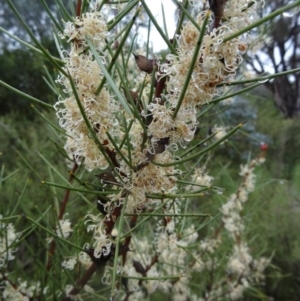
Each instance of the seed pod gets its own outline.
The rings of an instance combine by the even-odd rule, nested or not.
[[[113,184],[118,183],[114,176],[112,174],[104,172],[105,173],[103,173],[96,175],[95,176],[99,178],[101,181],[101,183],[106,184]]]
[[[101,254],[101,256],[99,258],[94,256],[94,250],[93,248],[89,248],[84,250],[83,251],[88,254],[93,263],[94,263],[98,266],[104,266],[109,260],[112,256],[113,255],[114,255],[112,251],[114,250],[111,250],[107,255]],[[102,250],[103,248],[106,252],[106,247],[102,247]]]
[[[139,261],[133,260],[133,265],[137,273],[139,273],[144,277],[146,277],[146,271],[142,264]]]
[[[97,208],[105,217],[107,214],[107,209],[105,209],[105,204],[108,202],[102,198],[98,196],[97,204]]]
[[[144,56],[140,55],[137,55],[133,53],[134,56],[137,64],[140,70],[145,72],[149,74],[151,74],[153,71],[154,66],[158,67],[157,66],[156,61],[158,60],[154,59],[149,59]]]

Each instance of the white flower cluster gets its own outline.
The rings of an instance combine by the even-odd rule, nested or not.
[[[202,188],[211,186],[214,179],[212,176],[208,175],[208,173],[206,172],[204,167],[200,168],[196,167],[198,168],[195,168],[193,173],[191,177],[191,182],[195,185],[191,186],[189,186],[188,185],[187,190],[191,190],[190,189],[194,191],[198,190]]]
[[[1,272],[0,277],[0,299],[3,300],[29,301],[35,294],[39,294],[41,289],[39,282],[28,284],[27,281],[22,281],[22,279],[18,279],[18,283],[13,285]],[[18,243],[20,235],[19,233],[16,233],[14,225],[11,223],[4,223],[2,214],[0,217],[0,271],[5,268],[8,262],[15,259],[14,253],[18,250],[14,245]]]
[[[3,216],[1,214],[0,217],[0,269],[6,265],[8,261],[14,260],[15,257],[14,254],[16,252],[16,248],[14,246],[18,241],[19,235],[15,230],[14,225],[11,223],[6,224],[3,220]]]
[[[102,15],[96,10],[76,18],[71,22],[65,23],[65,29],[61,36],[71,42],[70,52],[65,52],[64,59],[65,65],[64,69],[74,81],[77,95],[93,131],[90,133],[78,105],[68,76],[61,74],[57,81],[63,86],[64,97],[60,97],[55,106],[61,127],[65,129],[67,136],[65,148],[69,157],[74,159],[77,164],[83,164],[90,171],[94,169],[106,169],[109,165],[102,151],[114,156],[114,173],[118,173],[117,179],[119,186],[123,187],[118,194],[110,195],[111,203],[105,205],[109,214],[127,198],[127,213],[142,209],[149,201],[149,195],[157,193],[170,193],[176,190],[176,170],[172,167],[162,167],[154,166],[149,159],[152,155],[158,163],[170,163],[175,160],[169,151],[177,142],[192,141],[198,123],[196,118],[197,106],[210,101],[213,96],[219,93],[217,85],[233,76],[242,59],[241,54],[247,49],[244,37],[232,39],[224,44],[223,40],[238,29],[237,24],[238,20],[232,13],[231,2],[227,1],[224,13],[224,24],[204,36],[195,66],[190,66],[199,34],[199,30],[190,22],[185,25],[178,40],[178,55],[168,55],[168,63],[160,64],[161,76],[168,76],[166,83],[167,92],[162,102],[159,98],[146,107],[151,115],[151,122],[148,127],[147,132],[150,141],[144,141],[144,130],[137,120],[131,121],[125,114],[124,124],[131,125],[130,132],[124,138],[123,124],[116,118],[116,114],[120,111],[120,107],[104,86],[98,94],[95,93],[104,77],[88,46],[86,38],[90,39],[102,57],[103,63],[107,64],[103,50],[108,33],[105,21]],[[235,13],[240,12],[239,18],[248,18],[250,23],[255,9],[255,4],[246,9],[243,1],[234,1]],[[193,68],[193,73],[183,102],[175,119],[173,115],[188,72],[189,68]],[[107,135],[108,131],[114,142],[120,143],[124,139],[129,140],[122,144],[122,157],[117,151]],[[200,28],[203,24],[205,14],[200,12],[196,20]],[[101,152],[95,142],[94,135],[103,148]]]
[[[243,232],[245,227],[241,212],[243,208],[243,204],[248,200],[249,193],[253,191],[255,186],[255,178],[254,171],[255,167],[263,163],[265,159],[263,155],[241,167],[240,175],[243,176],[243,182],[238,190],[236,194],[232,194],[226,203],[222,206],[221,211],[223,217],[224,227],[233,239],[234,243],[234,248],[230,257],[229,258],[227,266],[231,281],[228,281],[229,293],[231,299],[236,300],[242,297],[244,292],[250,284],[261,282],[264,278],[263,272],[269,263],[269,260],[263,257],[257,260],[252,257],[246,241],[244,241]]]
[[[94,249],[94,255],[96,258],[100,258],[102,256],[100,255],[107,256],[111,251],[112,242],[111,239],[107,236],[104,221],[106,220],[99,216],[95,216],[91,214],[88,214],[87,216],[89,219],[85,222],[88,224],[87,231],[93,231],[93,237],[95,241],[93,245]],[[107,216],[106,219],[109,219],[109,216]]]
[[[155,229],[154,248],[150,245],[149,239],[132,238],[131,250],[128,254],[124,270],[125,275],[137,277],[158,277],[163,275],[178,276],[178,280],[168,280],[164,281],[154,280],[141,281],[137,279],[128,279],[127,294],[128,300],[145,300],[147,294],[151,295],[154,291],[159,290],[172,295],[172,300],[185,300],[206,301],[219,300],[220,296],[225,300],[237,300],[243,297],[245,290],[250,286],[263,283],[264,277],[264,271],[270,261],[263,257],[256,259],[252,256],[248,245],[243,236],[244,223],[241,216],[241,212],[250,192],[253,191],[255,182],[254,168],[264,162],[263,155],[241,167],[241,174],[243,181],[236,194],[230,196],[228,200],[221,209],[224,224],[222,230],[216,231],[213,238],[203,238],[198,242],[198,234],[193,225],[186,229],[179,238],[176,233],[177,222],[165,213],[165,219],[159,223]],[[205,273],[212,275],[219,275],[207,290],[204,298],[193,294],[189,285],[193,278],[193,273],[202,273],[204,278]],[[224,273],[224,264],[217,260],[220,255],[215,253],[222,247],[222,236],[229,233],[233,243],[231,253],[226,262],[226,273]],[[199,182],[202,181],[204,170],[199,169],[195,174],[195,179],[200,176]],[[200,247],[189,248],[196,243]],[[167,212],[173,212],[170,206]],[[207,185],[212,180],[208,179]]]
[[[177,171],[172,167],[164,168],[152,165],[149,161],[149,156],[155,156],[154,147],[149,146],[147,141],[142,150],[143,138],[143,129],[137,120],[133,120],[128,137],[128,144],[124,142],[121,150],[125,160],[118,153],[108,137],[107,132],[111,135],[112,139],[119,144],[124,138],[124,125],[119,123],[116,115],[120,111],[120,107],[105,87],[101,89],[100,94],[96,95],[96,91],[103,79],[103,75],[96,61],[87,46],[86,37],[90,38],[100,54],[103,53],[104,38],[108,35],[106,26],[102,14],[95,12],[87,13],[71,22],[65,23],[65,29],[61,36],[63,38],[67,37],[71,44],[71,48],[64,58],[65,66],[64,70],[69,74],[76,86],[77,93],[89,122],[95,132],[96,137],[107,153],[115,157],[113,171],[119,175],[116,179],[123,188],[119,194],[109,196],[112,204],[106,204],[107,213],[111,213],[115,207],[123,203],[125,198],[128,197],[127,211],[132,212],[144,207],[148,200],[147,195],[155,193],[168,193],[176,189],[176,178],[171,176]],[[68,77],[62,74],[56,81],[64,87],[63,92],[66,97],[61,97],[55,105],[60,126],[65,129],[67,136],[65,148],[70,158],[75,160],[76,164],[83,164],[90,171],[96,169],[105,169],[109,166],[107,160],[100,150],[88,129],[77,103]],[[173,159],[170,153],[166,151],[156,156],[156,161],[163,163],[170,163]],[[128,124],[132,121],[125,116],[124,123]],[[131,166],[143,166],[134,171]],[[103,54],[102,58],[104,65],[106,62]],[[130,160],[132,165],[127,165]]]
[[[134,237],[130,248],[133,250],[127,254],[126,263],[124,267],[124,271],[126,275],[138,277],[146,276],[150,278],[155,276],[158,280],[153,279],[142,281],[142,286],[138,279],[128,279],[127,289],[129,293],[127,301],[136,300],[146,300],[146,296],[151,294],[158,290],[172,295],[172,300],[177,301],[185,300],[192,295],[189,285],[191,274],[187,264],[189,255],[184,248],[196,242],[198,235],[193,226],[186,228],[182,234],[183,238],[178,238],[175,231],[174,219],[169,219],[165,225],[161,224],[156,228],[155,250],[151,247],[151,242],[147,237],[143,238],[138,238]],[[159,279],[160,276],[174,277],[163,281]]]
[[[212,133],[215,134],[214,137],[215,140],[219,140],[223,138],[227,133],[227,132],[226,128],[222,126],[214,125],[212,129]],[[225,141],[222,142],[222,143],[223,144]]]
[[[96,12],[87,13],[71,22],[65,23],[65,29],[61,36],[71,42],[71,48],[63,59],[65,63],[64,70],[70,75],[76,87],[76,91],[86,116],[94,131],[98,140],[108,154],[113,154],[115,167],[113,171],[120,176],[115,178],[119,185],[120,193],[107,196],[112,200],[104,205],[107,216],[103,219],[93,221],[93,225],[89,225],[89,230],[94,230],[94,254],[97,258],[110,252],[112,243],[110,235],[106,233],[105,220],[110,219],[112,213],[117,206],[121,206],[127,197],[126,211],[131,213],[142,209],[149,200],[148,195],[158,193],[169,193],[176,188],[176,178],[171,175],[177,171],[172,167],[162,168],[148,162],[150,147],[141,148],[143,141],[143,129],[137,119],[132,122],[128,138],[130,146],[125,142],[122,149],[123,154],[134,166],[145,165],[134,171],[116,150],[108,137],[107,132],[111,135],[112,139],[119,143],[124,138],[124,132],[116,116],[120,109],[119,105],[110,95],[105,87],[96,95],[96,91],[103,79],[103,75],[91,52],[87,47],[86,37],[90,39],[101,55],[105,39],[108,34],[105,22],[101,14]],[[87,127],[78,105],[68,77],[62,74],[56,81],[62,85],[65,97],[61,97],[55,106],[60,126],[65,129],[67,136],[65,148],[69,157],[74,159],[77,164],[83,164],[90,171],[96,169],[105,169],[109,166],[107,160],[99,149]],[[168,163],[172,162],[172,156],[168,151],[156,156],[157,162]],[[68,227],[67,220],[57,228],[57,234],[66,237],[71,231]],[[69,261],[64,263],[66,268],[72,268],[74,263]],[[130,120],[124,119],[125,123],[129,124]],[[106,63],[104,56],[102,56],[103,63]],[[98,218],[90,216],[93,220]]]
[[[70,76],[75,83],[79,99],[90,124],[96,133],[97,138],[101,144],[110,149],[113,148],[106,134],[107,130],[112,135],[110,136],[119,138],[123,135],[120,131],[118,122],[115,115],[119,107],[104,87],[98,95],[94,94],[103,79],[103,75],[99,67],[90,50],[85,51],[87,47],[86,37],[90,38],[99,52],[102,51],[107,33],[106,23],[100,13],[97,12],[85,13],[81,18],[77,18],[72,22],[66,23],[66,27],[62,37],[68,37],[68,41],[72,41],[70,51],[66,53],[63,59],[65,63],[64,69]],[[70,79],[66,76],[61,74],[57,82],[63,86],[63,92],[66,97],[61,97],[55,105],[60,126],[65,129],[67,136],[65,148],[70,158],[75,160],[78,165],[83,163],[88,170],[98,168],[104,169],[108,167],[108,163],[97,146],[89,131],[81,113],[71,86]],[[102,61],[105,63],[104,56]]]
[[[33,283],[29,287],[27,281],[21,281],[21,279],[18,280],[19,284],[14,286],[8,281],[2,281],[1,286],[2,299],[0,300],[15,301],[27,301],[32,300],[32,299],[36,294],[40,294],[41,290],[41,287],[40,282]]]
[[[65,219],[63,220],[59,220],[59,223],[56,228],[56,232],[59,237],[68,238],[73,230],[72,231],[71,224],[71,223],[69,219]]]
[[[72,270],[75,268],[76,264],[81,264],[79,265],[85,269],[88,269],[92,263],[92,262],[87,252],[81,251],[78,255],[73,257],[69,257],[69,258],[64,260],[61,265],[62,265],[63,268],[67,270]],[[88,249],[88,248],[87,244],[84,248],[84,249]]]
[[[191,22],[187,22],[184,26],[178,39],[178,55],[171,54],[167,55],[167,63],[160,63],[160,70],[163,72],[162,76],[168,76],[166,101],[163,106],[158,103],[152,104],[149,109],[153,115],[153,122],[150,124],[149,129],[154,141],[164,137],[170,137],[172,142],[185,141],[189,141],[193,139],[196,126],[197,126],[196,113],[196,107],[209,102],[213,96],[220,94],[223,88],[217,88],[218,85],[225,81],[232,79],[242,61],[242,55],[247,50],[247,46],[250,41],[249,37],[242,36],[232,39],[227,42],[223,42],[224,39],[254,21],[256,13],[257,4],[263,2],[259,0],[249,5],[251,1],[238,1],[226,1],[223,18],[226,21],[217,28],[213,29],[209,34],[204,35],[201,47],[195,65],[191,66],[192,60],[200,32]],[[178,113],[175,119],[172,118],[173,114],[190,68],[194,69],[182,104]],[[196,21],[200,28],[202,28],[206,13],[203,12],[198,14]]]
[[[106,158],[95,142],[94,135],[108,156],[113,157],[112,177],[116,179],[110,184],[118,193],[106,196],[108,200],[103,206],[107,214],[104,218],[90,215],[88,231],[93,231],[94,243],[94,256],[98,258],[110,254],[113,244],[111,229],[107,231],[107,223],[116,217],[113,210],[121,208],[126,200],[126,213],[138,213],[148,204],[159,204],[152,195],[173,193],[177,188],[176,181],[179,171],[172,167],[162,167],[151,163],[152,159],[161,164],[174,163],[174,157],[171,152],[179,145],[192,140],[198,123],[196,114],[198,107],[208,102],[222,91],[219,85],[232,79],[242,61],[241,55],[246,51],[249,39],[243,36],[224,42],[226,38],[254,20],[256,4],[259,0],[248,7],[249,1],[235,0],[226,2],[224,13],[224,22],[217,28],[204,35],[201,47],[194,66],[190,66],[199,35],[199,30],[190,22],[184,25],[177,42],[177,55],[167,55],[167,63],[159,63],[159,77],[166,76],[166,94],[145,106],[152,116],[146,116],[146,112],[141,112],[141,119],[150,117],[151,121],[145,133],[139,120],[130,119],[125,113],[117,116],[121,109],[105,86],[96,94],[98,88],[104,77],[86,41],[88,37],[101,55],[104,66],[107,62],[103,50],[108,32],[102,15],[96,11],[84,14],[72,22],[66,23],[65,29],[61,36],[71,42],[70,51],[64,53],[65,70],[74,82],[79,100],[94,133],[90,132],[80,110],[68,76],[62,74],[57,80],[63,87],[63,95],[55,105],[61,127],[65,129],[67,136],[65,148],[68,155],[78,164],[83,164],[87,170],[107,169],[109,165]],[[202,253],[210,253],[210,258],[204,260],[200,254],[192,254],[194,259],[191,265],[187,266],[189,254],[185,248],[196,242],[198,235],[192,226],[186,230],[182,237],[178,237],[175,225],[178,221],[171,218],[165,218],[164,223],[157,227],[154,247],[155,253],[150,251],[149,239],[144,240],[132,237],[132,252],[126,252],[127,260],[123,270],[130,276],[140,276],[144,273],[149,277],[157,277],[161,275],[177,275],[179,279],[167,281],[143,281],[143,285],[150,294],[158,288],[166,292],[172,292],[175,300],[202,300],[192,295],[188,282],[192,271],[212,270],[218,267],[211,257],[220,245],[221,237],[200,240],[199,247]],[[233,300],[238,298],[253,279],[262,279],[262,272],[267,261],[255,261],[249,254],[248,246],[240,241],[244,226],[240,213],[249,193],[253,188],[253,169],[255,164],[243,167],[241,174],[245,177],[245,182],[236,194],[232,195],[221,210],[225,229],[229,232],[235,243],[227,268],[234,276],[233,281],[229,281],[226,290]],[[138,280],[128,280],[128,289],[131,293],[127,300],[141,300],[145,297]],[[193,180],[196,185],[210,186],[213,179],[204,172],[204,168],[195,170]],[[193,72],[181,106],[175,118],[174,113],[188,73],[192,67]],[[77,261],[71,258],[62,264],[67,269],[73,269]],[[203,26],[206,13],[199,13],[196,20],[199,27]],[[67,222],[57,229],[59,235],[68,235],[71,230],[63,232],[68,226]],[[212,288],[207,300],[222,288],[217,282],[218,288]],[[121,147],[116,149],[107,134]],[[223,129],[219,134],[218,139],[227,132]],[[105,274],[105,282],[110,283],[110,278]],[[167,209],[167,196],[164,200]],[[125,128],[130,126],[126,133]]]
[[[102,49],[105,44],[105,39],[107,36],[107,31],[106,24],[104,21],[101,13],[95,11],[93,12],[88,12],[82,15],[82,17],[76,17],[74,22],[69,22],[65,23],[65,29],[63,33],[60,33],[60,36],[62,39],[67,38],[68,42],[73,40],[78,41],[79,45],[84,47],[88,47],[88,44],[86,42],[86,37],[90,38],[93,43],[98,49]]]
[[[240,214],[243,208],[243,204],[248,200],[248,194],[254,190],[255,177],[254,170],[256,166],[264,162],[265,158],[262,156],[252,160],[249,164],[241,167],[240,175],[244,177],[244,180],[237,193],[231,195],[226,203],[222,205],[221,210],[223,217],[224,226],[230,234],[232,238],[238,240],[243,232],[244,226],[242,218]]]

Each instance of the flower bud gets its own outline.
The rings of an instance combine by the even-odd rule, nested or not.
[[[157,68],[156,59],[149,59],[144,56],[140,55],[137,55],[133,53],[134,56],[137,64],[140,70],[145,72],[149,74],[151,74],[153,71],[154,66],[156,66]]]

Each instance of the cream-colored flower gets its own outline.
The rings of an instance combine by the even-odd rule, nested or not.
[[[18,239],[20,235],[15,230],[15,226],[11,223],[6,224],[3,220],[2,222],[3,217],[4,216],[0,215],[0,268],[4,266],[7,262],[12,260],[16,257],[13,255],[17,250],[14,246],[14,244],[18,242]]]
[[[63,261],[62,263],[62,267],[64,267],[64,268],[69,270],[73,270],[77,262],[76,258],[70,258],[68,259]]]
[[[72,231],[71,224],[71,223],[69,219],[64,219],[66,220],[59,220],[59,225],[57,225],[56,230],[56,232],[59,237],[68,238],[73,230]]]

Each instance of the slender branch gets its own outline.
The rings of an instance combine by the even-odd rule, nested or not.
[[[76,8],[76,16],[79,17],[80,17],[81,13],[82,1],[80,0],[78,0]]]
[[[56,244],[54,239],[53,239],[50,244],[48,252],[48,261],[46,265],[46,269],[48,273],[49,272],[52,266],[52,260],[55,250],[55,248]],[[66,206],[69,199],[70,191],[72,190],[68,189],[67,189],[64,196],[63,200],[61,204],[60,210],[58,216],[58,220],[62,220],[63,216],[65,212]],[[75,173],[76,169],[77,169],[78,165],[75,163],[69,177],[69,183],[71,183],[73,179],[73,175],[71,174]],[[48,274],[47,272],[45,279],[45,283],[46,283],[48,278]]]
[[[98,268],[98,266],[96,263],[92,263],[90,267],[88,269],[84,274],[82,278],[77,282],[75,287],[68,293],[69,296],[62,299],[62,301],[69,301],[74,300],[74,296],[77,295],[88,281],[91,278]]]

